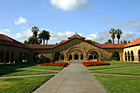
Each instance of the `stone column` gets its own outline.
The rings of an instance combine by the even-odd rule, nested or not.
[[[74,60],[74,54],[72,54],[72,60]]]
[[[81,60],[81,54],[78,54],[78,60]]]

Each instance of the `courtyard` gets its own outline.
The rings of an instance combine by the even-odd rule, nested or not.
[[[70,64],[70,65],[66,67],[52,66],[40,66],[40,64],[37,64],[31,63],[2,65],[0,67],[1,72],[0,73],[0,83],[1,81],[0,88],[0,92],[5,93],[14,92],[19,91],[19,93],[28,93],[30,92],[39,93],[50,93],[98,93],[96,92],[105,93],[134,93],[138,93],[140,90],[139,91],[140,79],[140,71],[139,73],[140,67],[140,63],[131,62],[115,61],[110,62],[108,61],[111,65],[97,66],[88,66],[84,67],[82,64],[82,61],[73,61],[68,63]]]

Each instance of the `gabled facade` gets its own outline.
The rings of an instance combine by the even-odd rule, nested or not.
[[[87,60],[100,61],[106,61],[111,60],[112,56],[117,55],[118,57],[117,61],[118,60],[123,61],[125,60],[125,55],[124,51],[128,50],[127,49],[127,45],[130,45],[128,44],[91,44],[87,42],[86,42],[85,38],[77,34],[74,35],[68,38],[68,40],[62,40],[60,43],[52,45],[25,45],[5,35],[1,34],[0,35],[0,63],[8,63],[27,62],[42,62],[51,61],[62,60],[66,61],[75,60],[89,61]],[[138,61],[136,58],[134,61]],[[140,46],[135,45],[138,47]],[[129,61],[128,59],[127,61]]]

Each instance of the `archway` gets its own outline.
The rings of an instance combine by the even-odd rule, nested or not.
[[[33,57],[34,61],[38,63],[41,62],[41,55],[39,53],[35,53]]]
[[[114,52],[111,57],[111,60],[115,60],[120,61],[120,56],[118,52]]]
[[[93,50],[89,52],[88,55],[88,60],[98,61],[98,53],[95,51]]]
[[[86,52],[82,51],[84,50],[78,47],[72,47],[66,54],[68,54],[65,56],[68,56],[69,61],[70,60],[83,60],[86,54],[84,53]]]
[[[134,61],[134,55],[132,50],[131,53],[131,60]]]
[[[22,62],[22,52],[20,52],[19,55],[19,62]]]
[[[127,61],[127,53],[125,51],[125,61]]]
[[[130,54],[128,50],[128,61],[130,61]]]
[[[139,60],[138,60],[140,63],[140,49],[138,52],[138,56]]]
[[[9,52],[6,52],[6,61],[5,59],[6,63],[9,63],[10,59],[9,56]]]
[[[70,55],[69,58],[69,60],[72,60],[72,55]]]
[[[93,60],[93,55],[90,55],[88,59],[89,60]]]
[[[56,52],[54,56],[54,61],[59,61],[60,53],[61,52]]]
[[[14,53],[12,51],[11,56],[11,63],[15,62],[14,61]]]
[[[60,56],[60,60],[64,60],[64,55],[62,53]]]
[[[0,53],[0,63],[3,63],[4,61],[4,52],[2,50]]]
[[[78,60],[79,57],[78,54],[75,54],[74,56],[74,60]]]

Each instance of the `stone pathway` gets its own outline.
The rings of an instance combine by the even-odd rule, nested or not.
[[[140,75],[131,75],[119,74],[110,74],[98,73],[91,73],[94,75],[105,75],[118,76],[122,76],[135,77],[140,77]]]
[[[107,93],[104,89],[96,80],[91,73],[89,73],[87,69],[81,64],[81,62],[74,61],[76,62],[72,62],[69,66],[65,68],[60,72],[53,77],[48,81],[41,86],[32,93]]]
[[[100,69],[90,70],[90,72],[103,70],[109,70],[116,69],[127,68],[131,68],[140,67],[140,66],[130,66],[128,67],[122,67],[112,68]]]
[[[50,75],[54,75],[58,73],[49,73],[47,74],[40,74],[30,75],[26,75],[14,76],[10,76],[0,77],[0,79],[13,78],[28,77],[37,76],[43,76]]]
[[[14,67],[1,66],[0,67],[3,68],[12,68],[19,69],[28,70],[41,71],[49,71],[58,72],[60,71],[55,70],[51,70],[39,69],[27,68]]]

